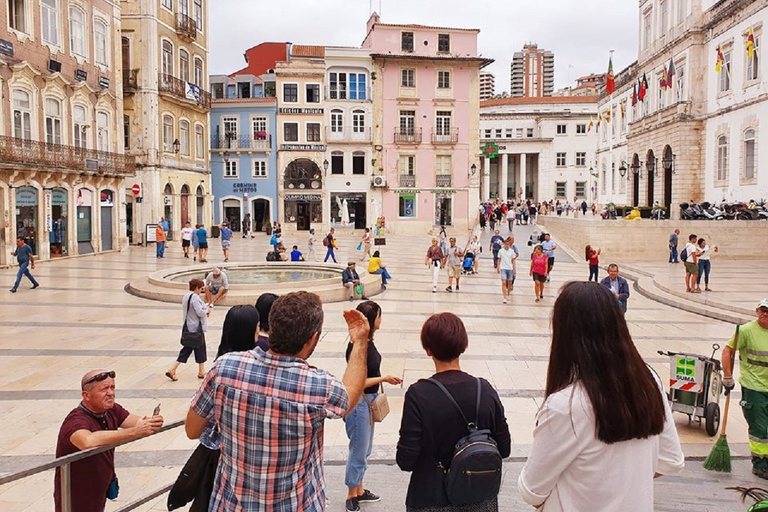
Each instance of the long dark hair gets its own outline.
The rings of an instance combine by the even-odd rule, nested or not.
[[[596,437],[607,444],[634,439],[641,439],[660,434],[663,430],[665,415],[663,399],[656,380],[638,352],[632,340],[623,314],[613,294],[602,284],[588,282],[571,282],[564,285],[555,303],[552,319],[553,333],[546,388],[547,397],[578,381],[584,388],[592,405],[596,421]]]
[[[589,261],[591,257],[592,253],[592,249],[591,245],[587,245],[585,249],[585,257],[586,261]]]
[[[235,305],[228,312],[223,323],[221,340],[216,357],[216,359],[227,353],[232,352],[239,352],[253,349],[256,345],[256,333],[260,318],[258,310],[254,306],[246,305]]]
[[[367,300],[359,304],[356,309],[362,313],[365,316],[369,323],[370,328],[369,333],[369,341],[373,341],[376,320],[381,313],[381,307],[374,301]]]

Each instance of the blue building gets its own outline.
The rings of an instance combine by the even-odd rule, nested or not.
[[[251,75],[239,75],[235,77],[225,76],[210,76],[213,97],[210,114],[211,148],[211,164],[214,220],[216,225],[228,219],[234,231],[241,231],[244,217],[250,215],[252,232],[265,231],[267,223],[273,224],[277,218],[277,173],[275,128],[276,124],[276,98],[264,96],[264,79]]]

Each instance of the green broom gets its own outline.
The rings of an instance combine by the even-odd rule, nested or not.
[[[731,455],[727,440],[726,432],[731,394],[728,390],[726,397],[721,434],[718,440],[714,445],[710,453],[703,463],[703,467],[707,470],[727,473],[731,473]],[[734,353],[737,349],[738,343],[739,327],[737,324],[734,340]]]

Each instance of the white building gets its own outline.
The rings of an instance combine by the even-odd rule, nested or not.
[[[480,72],[480,100],[482,101],[490,99],[495,95],[495,77],[492,73],[488,72]]]
[[[553,199],[586,199],[590,203],[594,197],[595,177],[590,174],[590,169],[596,174],[595,165],[596,131],[589,128],[590,119],[595,119],[597,111],[596,99],[592,97],[541,97],[537,98],[510,98],[482,102],[480,110],[480,135],[482,159],[481,175],[482,179],[481,199],[498,198],[504,201],[526,199],[541,201]]]

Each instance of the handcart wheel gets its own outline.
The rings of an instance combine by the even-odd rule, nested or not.
[[[718,403],[712,402],[707,405],[705,409],[705,428],[708,435],[713,436],[717,435],[720,425],[720,407]]]

